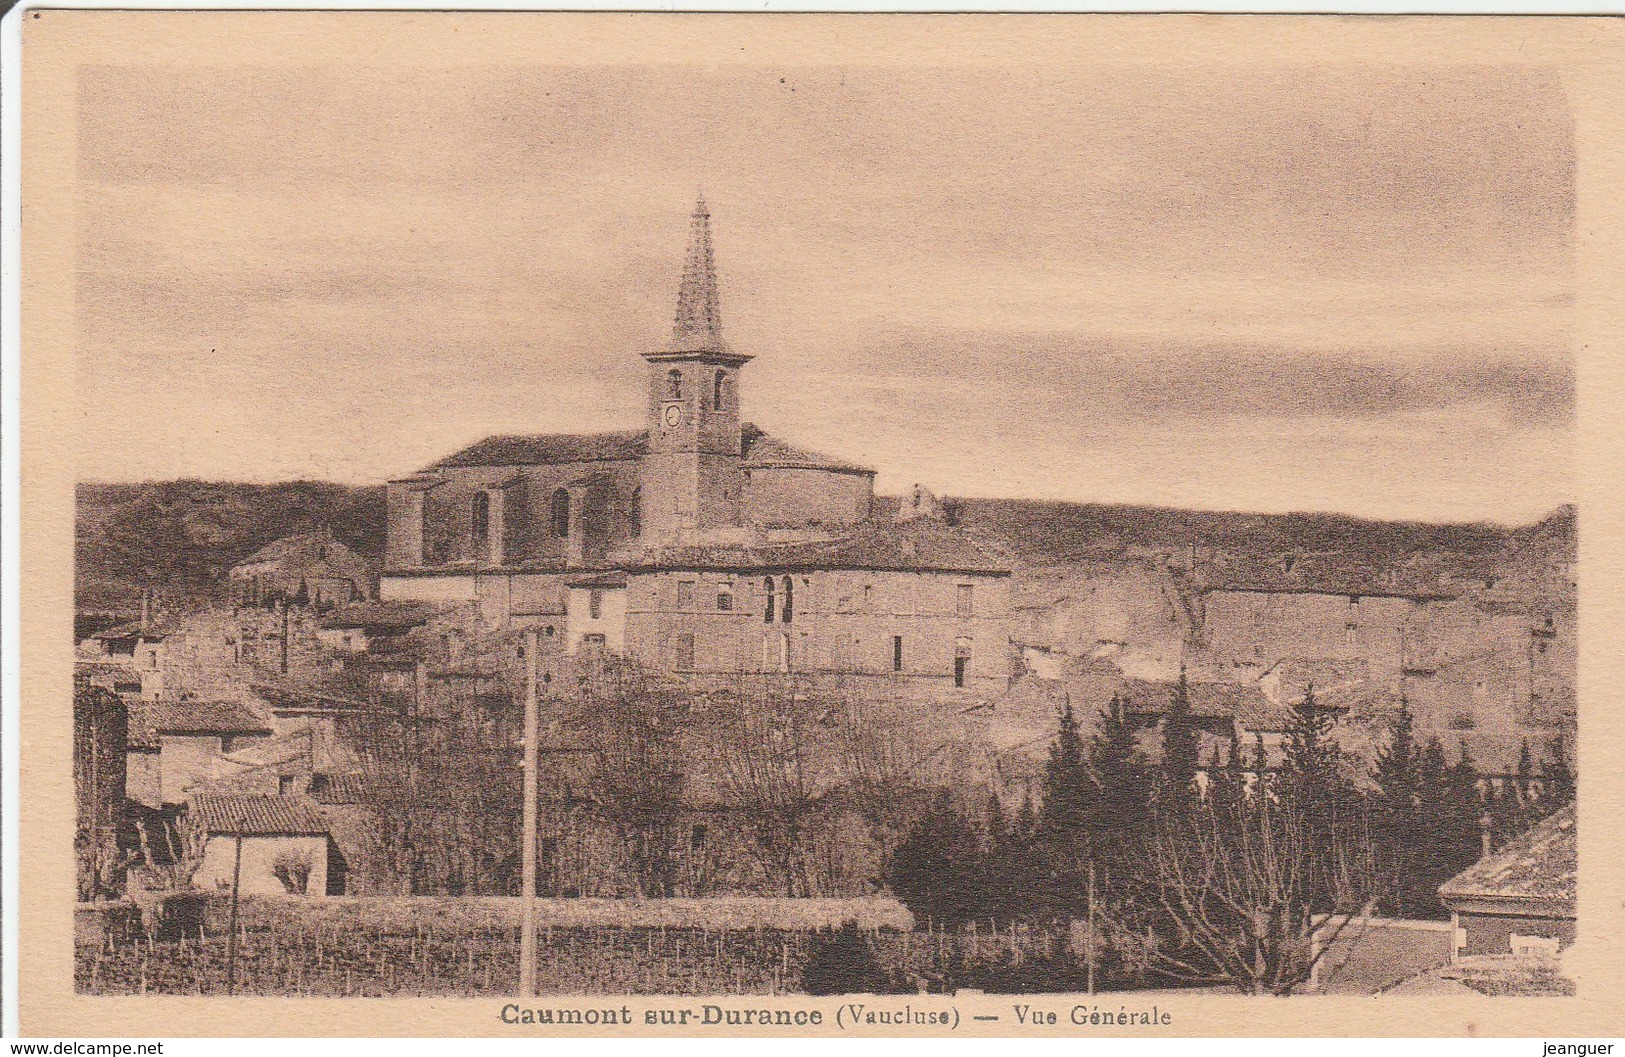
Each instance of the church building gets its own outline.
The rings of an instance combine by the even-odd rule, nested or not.
[[[775,438],[742,418],[743,379],[751,357],[724,342],[708,212],[703,199],[696,206],[670,343],[642,354],[648,374],[641,429],[585,435],[492,436],[388,486],[388,540],[380,590],[383,600],[477,603],[486,622],[540,628],[544,645],[559,656],[597,649],[628,656],[653,670],[703,682],[742,673],[791,672],[913,696],[982,696],[1004,690],[1011,675],[1009,562],[945,522],[936,507],[905,504],[901,513],[882,512],[873,492],[875,470]]]

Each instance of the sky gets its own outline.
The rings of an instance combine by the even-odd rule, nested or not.
[[[1019,67],[456,67],[400,69],[362,66],[82,67],[79,81],[75,195],[80,479],[322,479],[363,485],[405,475],[485,435],[640,427],[646,352],[668,339],[693,200],[702,187],[711,206],[725,333],[733,348],[754,355],[740,386],[747,419],[795,443],[876,466],[883,493],[921,483],[941,493],[1268,511],[1330,510],[1376,517],[1527,522],[1574,497],[1574,125],[1558,74],[1527,67],[1095,65]]]

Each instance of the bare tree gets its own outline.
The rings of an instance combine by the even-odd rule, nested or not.
[[[605,822],[614,830],[628,873],[640,897],[673,896],[681,866],[676,855],[679,824],[684,808],[683,793],[685,761],[679,737],[680,714],[687,711],[682,696],[663,689],[630,663],[607,658],[590,666],[581,681],[580,717],[589,734],[593,767],[592,791]]]
[[[1153,836],[1149,878],[1158,903],[1153,916],[1163,923],[1150,945],[1151,964],[1169,975],[1194,982],[1227,982],[1245,993],[1287,995],[1305,984],[1325,951],[1370,914],[1376,874],[1369,841],[1353,826],[1321,831],[1311,826],[1303,811],[1266,789],[1258,789],[1229,806],[1208,800],[1158,818]]]
[[[757,862],[773,886],[789,897],[814,895],[817,870],[814,844],[824,794],[836,776],[834,755],[821,750],[817,736],[822,709],[812,702],[804,686],[793,677],[741,677],[714,716],[709,739],[712,765]]]

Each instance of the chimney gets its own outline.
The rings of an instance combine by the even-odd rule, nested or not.
[[[1480,818],[1481,854],[1481,859],[1488,859],[1492,853],[1492,830],[1493,820],[1487,810]]]

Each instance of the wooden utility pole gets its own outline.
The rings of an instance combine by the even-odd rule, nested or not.
[[[539,645],[536,629],[527,629],[525,641],[525,693],[523,755],[522,854],[520,966],[520,995],[528,998],[536,994],[536,926],[538,751],[539,710],[537,678]]]
[[[280,601],[282,624],[280,659],[280,672],[284,675],[288,674],[290,667],[290,621],[289,604],[285,598]]]
[[[240,813],[235,820],[234,844],[235,842],[229,921],[227,961],[227,993],[232,996],[235,992],[238,932],[238,920],[243,832],[247,819]]]

